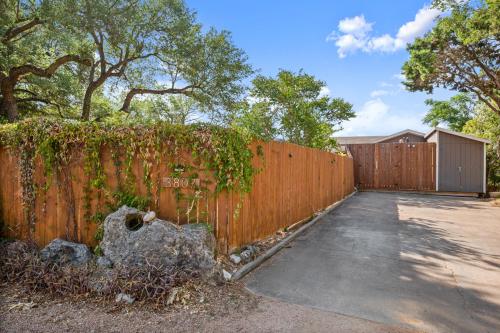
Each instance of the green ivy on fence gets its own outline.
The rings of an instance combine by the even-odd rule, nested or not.
[[[251,138],[235,130],[207,124],[177,125],[160,122],[150,124],[64,121],[41,118],[32,118],[13,124],[0,125],[0,145],[18,151],[22,190],[22,197],[27,223],[33,232],[36,218],[34,211],[35,200],[38,192],[44,193],[50,186],[50,180],[54,174],[60,177],[66,190],[71,192],[71,178],[68,174],[69,163],[76,152],[82,152],[84,157],[84,171],[87,178],[84,190],[84,198],[85,220],[101,223],[104,216],[103,212],[91,213],[91,204],[93,192],[100,199],[104,195],[109,208],[121,203],[126,203],[142,208],[149,206],[155,190],[158,198],[160,185],[153,182],[152,171],[154,165],[159,166],[161,158],[166,156],[172,161],[179,161],[181,153],[190,152],[193,159],[200,162],[200,167],[178,164],[169,166],[173,176],[187,173],[187,177],[196,178],[201,171],[207,173],[215,182],[214,195],[224,190],[241,192],[250,192],[253,176],[257,171],[252,165],[253,154],[249,146]],[[118,181],[118,190],[112,192],[106,188],[106,174],[103,169],[101,152],[104,145],[110,149],[114,164]],[[135,158],[142,160],[142,181],[147,190],[146,197],[139,197],[135,185],[136,181],[132,166]],[[35,157],[40,157],[43,163],[45,184],[34,184]],[[187,200],[195,200],[200,192],[208,192],[207,183],[201,182],[195,192],[195,197]],[[174,190],[177,200],[183,199],[182,191]],[[74,202],[70,202],[68,209],[74,209]],[[98,229],[96,237],[103,231]],[[190,204],[187,213],[189,215]]]

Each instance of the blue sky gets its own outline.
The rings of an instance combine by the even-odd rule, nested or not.
[[[410,93],[401,88],[400,68],[408,56],[404,46],[430,29],[438,12],[428,7],[429,1],[330,1],[312,0],[308,1],[220,0],[187,0],[187,5],[198,13],[198,19],[202,24],[232,31],[234,43],[248,54],[250,63],[264,75],[275,75],[280,68],[296,71],[302,69],[327,83],[329,94],[333,97],[342,97],[353,104],[358,118],[343,124],[344,129],[338,134],[345,135],[366,135],[389,134],[407,128],[424,131],[429,129],[420,122],[427,109],[423,101],[431,96],[424,93]],[[432,97],[438,99],[448,99],[452,93],[439,89]]]

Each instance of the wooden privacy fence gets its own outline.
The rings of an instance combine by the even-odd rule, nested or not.
[[[348,148],[354,160],[354,172],[355,184],[361,189],[413,190],[424,191],[434,191],[436,178],[435,172],[436,154],[436,148],[435,143],[381,143],[377,144],[357,144],[349,145]]]
[[[353,163],[351,158],[323,151],[280,142],[255,142],[250,146],[254,152],[259,148],[263,153],[263,159],[255,155],[253,164],[262,169],[254,178],[251,192],[243,194],[222,192],[217,195],[207,195],[185,205],[191,213],[180,215],[173,188],[175,180],[170,179],[171,173],[167,161],[161,161],[161,167],[152,169],[153,182],[160,184],[161,190],[153,192],[151,209],[156,211],[158,217],[179,223],[206,222],[211,225],[218,242],[219,251],[225,252],[273,234],[277,231],[309,217],[319,210],[323,209],[354,191]],[[0,174],[0,216],[5,236],[20,238],[33,238],[40,247],[58,237],[85,243],[92,246],[97,244],[95,237],[97,226],[86,217],[84,184],[87,180],[81,155],[73,158],[66,169],[52,176],[47,191],[36,196],[34,211],[36,222],[33,229],[28,224],[23,207],[21,179],[17,154],[9,149],[0,147],[0,164],[2,170]],[[108,149],[102,148],[101,157],[107,188],[117,189],[117,168]],[[140,195],[145,195],[146,189],[141,179],[143,165],[137,157],[133,164],[133,172],[137,179],[136,187]],[[90,210],[94,214],[105,206],[104,196],[93,191]],[[35,184],[45,184],[42,164],[39,159],[35,164],[34,178]],[[61,173],[70,180],[69,187],[62,179]],[[182,180],[176,182],[182,185]]]

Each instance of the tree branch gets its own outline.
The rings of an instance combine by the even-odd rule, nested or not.
[[[99,29],[99,36],[93,31],[91,31],[91,34],[97,47],[99,55],[99,60],[101,68],[101,73],[105,73],[106,71],[106,62],[103,44],[103,35],[101,31]]]
[[[84,59],[79,56],[75,55],[66,55],[59,58],[45,69],[37,67],[33,65],[24,65],[17,67],[12,68],[9,75],[11,79],[17,80],[21,77],[25,75],[32,74],[37,76],[49,78],[55,73],[58,68],[67,63],[72,62],[76,62],[90,67],[91,63],[90,59]]]
[[[2,38],[2,44],[6,44],[11,40],[22,33],[38,25],[45,23],[45,21],[38,18],[34,18],[34,19],[25,24],[18,27],[13,27],[7,30]]]
[[[472,58],[475,62],[484,72],[494,83],[497,89],[500,89],[500,84],[498,76],[494,73],[486,66],[483,63],[479,58],[474,51],[470,49],[467,45],[463,45],[466,51]]]
[[[24,93],[28,94],[32,96],[36,96],[36,93],[33,92],[29,90],[21,88],[16,88],[15,87],[14,92]]]
[[[188,96],[191,95],[193,89],[198,87],[194,85],[189,85],[183,88],[156,89],[152,89],[134,88],[129,91],[126,96],[124,102],[120,111],[129,112],[130,105],[132,100],[135,95],[152,94],[156,95],[175,94],[183,94]]]
[[[468,71],[463,71],[458,63],[450,53],[449,58],[452,65],[453,65],[456,72],[453,74],[462,78],[467,84],[463,84],[456,82],[457,85],[464,89],[472,92],[483,102],[495,112],[500,116],[500,110],[498,106],[500,100],[494,94],[490,94],[489,89],[484,89],[479,82],[483,82],[478,78],[476,77],[475,84],[470,77],[471,75],[466,72]],[[497,105],[496,107],[486,98],[481,95],[483,94],[491,98]]]
[[[58,104],[47,99],[34,96],[33,97],[23,98],[17,100],[18,103],[34,102],[38,102],[42,103],[56,107],[58,113],[63,119],[63,116],[61,112],[61,106]]]

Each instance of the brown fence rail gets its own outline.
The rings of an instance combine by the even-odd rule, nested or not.
[[[355,184],[361,189],[413,190],[424,191],[435,191],[435,172],[436,148],[435,143],[381,143],[379,144],[357,144],[349,145],[348,148],[354,160],[354,172]]]
[[[174,191],[164,180],[171,174],[167,161],[161,161],[161,167],[152,169],[153,182],[161,185],[161,190],[153,192],[152,208],[159,217],[180,223],[205,222],[210,223],[218,241],[219,250],[225,252],[273,234],[278,230],[305,219],[350,194],[354,190],[353,163],[351,158],[287,143],[270,142],[251,144],[254,151],[261,146],[265,158],[254,157],[254,164],[263,170],[255,176],[251,192],[243,195],[236,193],[222,193],[218,195],[208,195],[186,203],[182,211],[190,211],[180,215]],[[85,195],[92,195],[90,211],[94,214],[105,205],[104,193],[85,193],[84,185],[87,180],[83,167],[82,157],[76,154],[67,169],[54,175],[47,190],[42,193],[38,187],[34,208],[36,224],[30,227],[25,215],[17,154],[8,149],[0,147],[0,163],[2,170],[0,174],[0,220],[3,224],[3,234],[9,237],[32,238],[41,246],[58,237],[95,245],[96,224],[90,221],[84,199]],[[108,149],[102,149],[101,159],[106,175],[107,189],[117,189],[117,168]],[[145,195],[146,189],[141,180],[143,169],[139,158],[134,161],[133,171],[137,179],[136,188],[141,195]],[[41,161],[37,161],[34,176],[35,184],[46,184]],[[63,179],[70,180],[68,187]]]

